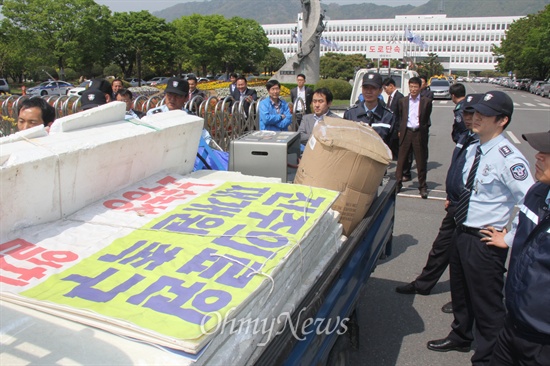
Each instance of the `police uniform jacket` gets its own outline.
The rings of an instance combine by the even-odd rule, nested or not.
[[[548,206],[550,199],[549,194],[550,186],[539,182],[534,185],[527,194],[518,214],[519,220],[513,243],[506,285],[506,306],[510,316],[521,332],[528,333],[550,337],[550,293],[549,289],[550,281],[550,213]]]
[[[457,143],[460,137],[467,129],[463,119],[463,112],[464,112],[463,108],[464,102],[462,101],[456,104],[454,111],[453,109],[454,119],[452,129],[452,134],[451,132],[453,142]]]
[[[501,231],[507,225],[516,204],[522,204],[525,194],[534,183],[533,178],[529,170],[529,163],[517,148],[515,148],[502,134],[480,145],[481,153],[469,202],[467,218],[463,225],[470,227],[479,228],[492,226]],[[468,149],[466,156],[466,160],[462,176],[465,185],[475,157],[476,149]]]
[[[169,110],[167,106],[166,105],[162,105],[162,106],[151,109],[148,112],[147,110],[146,116],[147,116],[159,113],[168,112]],[[188,114],[193,114],[188,109],[182,108],[182,111],[186,112]]]
[[[446,187],[447,199],[453,204],[457,204],[461,194],[465,186],[462,178],[464,166],[466,158],[466,154],[468,151],[475,150],[479,142],[477,135],[476,135],[467,131],[461,135],[453,151],[451,162],[446,178]]]
[[[373,117],[370,122],[367,115],[367,110],[363,102],[358,105],[355,105],[348,109],[344,114],[344,119],[359,122],[364,122],[370,125],[388,145],[394,127],[396,122],[395,120],[395,116],[392,111],[386,108],[379,102],[373,113]]]

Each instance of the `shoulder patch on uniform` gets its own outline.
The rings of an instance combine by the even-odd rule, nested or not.
[[[513,150],[506,145],[503,146],[499,148],[499,152],[505,157],[512,154],[513,152]]]
[[[526,179],[528,176],[528,170],[524,164],[522,163],[518,163],[509,168],[514,179],[522,181]]]

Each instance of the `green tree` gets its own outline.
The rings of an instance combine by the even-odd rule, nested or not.
[[[348,80],[354,77],[356,69],[366,67],[367,61],[364,55],[358,54],[347,55],[338,53],[331,53],[329,52],[320,58],[320,74],[322,78],[338,78]]]
[[[74,64],[79,67],[85,61],[90,64],[104,56],[104,47],[106,43],[110,13],[108,7],[98,5],[92,0],[4,0],[2,11],[6,22],[20,30],[29,32],[32,36],[33,43],[24,45],[27,49],[45,56],[54,56],[61,75],[64,76],[64,68],[68,65]],[[39,44],[39,48],[29,48]]]
[[[514,22],[506,32],[506,37],[501,43],[500,47],[494,47],[493,52],[496,56],[500,56],[498,60],[498,69],[502,72],[514,71],[518,77],[532,77],[536,79],[545,79],[550,76],[550,49],[548,46],[550,43],[550,4],[544,10],[536,14],[529,15]]]
[[[234,17],[229,20],[228,24],[229,28],[226,34],[233,44],[227,48],[222,57],[226,71],[233,71],[236,69],[244,70],[251,69],[259,62],[265,58],[269,51],[269,40],[260,24],[256,21],[252,19],[245,19],[238,17]]]
[[[216,71],[221,70],[232,71],[238,69],[242,70],[249,69],[264,58],[268,51],[269,42],[262,28],[256,21],[237,17],[227,19],[220,15],[204,15],[195,14],[190,16],[185,16],[173,21],[176,34],[175,38],[179,50],[177,58],[178,63],[182,65],[186,62],[190,62],[194,69],[200,69],[202,74],[206,75],[209,70]]]
[[[269,51],[262,61],[260,62],[260,66],[264,73],[268,73],[271,75],[285,64],[286,60],[283,51],[277,48],[273,47],[269,47]]]
[[[427,58],[417,64],[417,70],[419,74],[424,75],[428,78],[434,75],[438,75],[443,74],[444,68],[441,64],[438,59],[438,55],[435,53],[428,53]]]
[[[132,76],[134,72],[134,65],[137,69],[137,77],[141,79],[142,69],[142,64],[156,65],[160,72],[165,70],[172,65],[174,58],[174,54],[172,50],[174,34],[173,28],[162,19],[156,17],[145,11],[138,12],[120,13],[115,13],[111,20],[111,29],[112,33],[111,42],[111,51],[114,62],[119,66],[126,77]]]

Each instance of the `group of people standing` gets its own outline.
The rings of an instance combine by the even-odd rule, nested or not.
[[[428,295],[449,264],[450,270],[451,302],[443,306],[442,310],[453,314],[452,331],[444,338],[427,342],[428,349],[440,352],[456,351],[468,352],[475,339],[476,347],[471,360],[473,365],[550,365],[550,292],[546,289],[550,283],[550,216],[548,210],[550,199],[550,131],[523,135],[524,139],[537,150],[535,176],[539,182],[535,184],[527,160],[503,134],[512,119],[514,105],[510,96],[501,91],[467,95],[463,84],[453,84],[450,91],[455,105],[452,138],[456,143],[446,180],[446,212],[422,273],[413,282],[395,288],[398,293]],[[429,112],[424,114],[418,127],[410,123],[416,88],[409,83],[411,92],[398,109],[401,124],[398,130],[400,147],[396,177],[399,185],[402,180],[402,169],[405,159],[401,149],[408,144],[413,147],[419,173],[419,183],[422,188],[421,169],[418,165],[422,150],[414,147],[415,139],[426,145],[429,125]],[[512,250],[506,287],[506,307],[504,300],[504,291],[507,254],[511,246]],[[517,204],[521,211],[508,232],[506,228]],[[422,115],[423,101],[421,96],[418,101],[418,116]],[[406,99],[409,99],[408,119],[402,113],[407,110]],[[403,134],[409,134],[413,142],[409,144]]]

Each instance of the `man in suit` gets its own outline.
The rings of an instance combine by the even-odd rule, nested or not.
[[[314,113],[312,114],[306,114],[303,118],[298,130],[300,137],[301,144],[305,145],[310,137],[314,127],[318,122],[323,120],[326,115],[328,117],[341,118],[336,114],[329,110],[333,100],[333,94],[328,88],[320,88],[314,91],[312,98]]]
[[[257,94],[256,90],[247,88],[247,79],[243,76],[241,76],[236,79],[236,89],[230,94],[236,102],[242,103],[245,116],[248,116],[249,109],[250,105],[253,101],[257,100]]]
[[[397,90],[396,84],[394,79],[390,78],[386,78],[383,82],[383,88],[385,92],[388,96],[388,102],[385,107],[389,109],[396,115],[396,120],[398,120],[397,111],[398,113],[398,104],[400,99],[405,96]],[[399,145],[398,130],[394,127],[391,137],[389,141],[389,146],[392,151],[393,156],[395,161],[397,160]],[[411,157],[411,164],[412,162],[412,155]],[[409,169],[410,172],[410,166]],[[409,178],[410,181],[410,175]]]
[[[303,101],[298,103],[294,111],[298,125],[300,125],[303,115],[311,113],[311,106],[313,94],[313,90],[310,88],[305,86],[306,78],[304,74],[299,74],[296,79],[298,84],[296,88],[291,89],[291,102],[294,104],[299,97]]]
[[[426,178],[427,174],[427,164],[428,142],[429,126],[432,109],[432,102],[430,98],[420,96],[420,90],[422,82],[419,77],[414,77],[409,80],[409,88],[410,92],[409,96],[401,99],[398,104],[399,128],[399,153],[396,172],[396,178],[398,187],[398,191],[402,189],[403,173],[403,169],[407,156],[411,150],[414,151],[418,175],[420,196],[424,199],[428,198]]]
[[[383,81],[382,76],[378,73],[368,73],[363,76],[362,89],[362,93],[364,101],[349,108],[344,114],[344,118],[351,121],[364,122],[373,128],[380,136],[388,145],[392,131],[395,126],[395,115],[388,109],[384,106],[383,101],[379,98],[382,92]]]
[[[231,95],[236,89],[236,82],[238,75],[235,73],[231,73],[229,77],[230,77],[230,82],[231,84],[229,86],[229,94]]]
[[[204,91],[200,90],[197,88],[198,80],[196,76],[190,75],[187,79],[187,81],[189,85],[189,95],[188,100],[192,100],[196,95],[200,96],[204,99],[206,98],[206,94]]]

